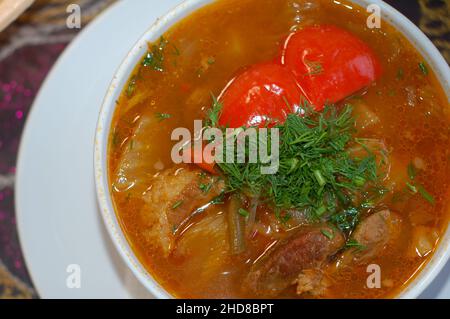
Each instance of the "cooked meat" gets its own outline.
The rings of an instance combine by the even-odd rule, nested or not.
[[[152,184],[144,198],[146,203],[145,207],[141,213],[141,218],[146,229],[144,234],[150,245],[158,244],[166,256],[170,251],[176,234],[196,212],[216,197],[220,195],[224,189],[224,182],[218,178],[207,174],[193,166],[181,165],[164,171],[160,174],[154,177]]]
[[[320,296],[324,294],[326,290],[329,285],[329,281],[328,280],[321,269],[306,269],[301,272],[295,281],[297,285],[296,292],[299,295],[303,295],[307,294],[311,296]]]
[[[266,297],[271,297],[275,296],[294,283],[296,279],[302,270],[316,268],[323,264],[329,256],[333,255],[341,248],[344,243],[344,238],[342,234],[335,229],[325,225],[318,225],[316,226],[305,226],[301,228],[288,238],[277,245],[257,262],[252,267],[244,282],[244,287],[249,290],[258,295]]]
[[[343,256],[344,265],[353,262],[361,262],[371,258],[376,255],[387,246],[389,242],[395,240],[401,231],[401,218],[389,210],[382,210],[371,215],[360,222],[350,238],[362,246],[356,248],[350,249],[345,252]]]

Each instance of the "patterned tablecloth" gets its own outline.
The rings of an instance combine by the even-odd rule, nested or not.
[[[14,202],[14,181],[17,152],[23,126],[31,105],[45,77],[55,61],[67,45],[76,35],[78,31],[70,30],[66,27],[67,5],[75,3],[81,6],[82,12],[82,26],[84,26],[115,0],[37,0],[33,6],[16,22],[0,34],[0,298],[29,298],[38,297],[28,274],[17,238]],[[410,18],[415,23],[430,37],[449,63],[450,59],[450,0],[390,0],[389,2]]]

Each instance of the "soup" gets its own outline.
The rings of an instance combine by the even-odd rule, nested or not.
[[[112,124],[108,155],[110,189],[117,215],[127,239],[143,265],[168,292],[177,297],[190,298],[381,298],[396,296],[421,269],[432,255],[448,225],[450,166],[450,117],[448,100],[436,77],[423,58],[400,33],[383,21],[380,29],[369,29],[366,24],[368,14],[365,9],[344,1],[304,0],[220,0],[197,11],[171,28],[158,41],[149,44],[148,51],[131,76],[118,101]],[[244,161],[238,162],[233,149],[233,162],[207,158],[205,150],[210,138],[200,142],[200,154],[196,164],[174,163],[173,151],[180,140],[171,140],[176,128],[189,128],[192,142],[183,148],[184,159],[196,158],[200,130],[194,125],[194,120],[203,120],[204,127],[217,128],[225,138],[230,138],[229,128],[233,141],[247,128],[262,129],[279,134],[277,170],[269,174],[262,174],[263,161],[249,162],[250,143],[243,142]]]

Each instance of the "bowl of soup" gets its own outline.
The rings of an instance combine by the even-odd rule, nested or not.
[[[450,206],[450,145],[449,67],[432,43],[410,21],[382,1],[281,0],[271,1],[244,0],[187,0],[153,24],[132,49],[118,70],[105,97],[98,124],[95,143],[95,178],[100,209],[107,229],[119,253],[143,285],[158,298],[416,298],[440,271],[448,259],[450,234],[447,229]]]

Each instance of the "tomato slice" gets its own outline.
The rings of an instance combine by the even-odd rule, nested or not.
[[[223,107],[219,123],[222,126],[226,126],[232,128],[236,128],[244,126],[248,127],[253,126],[257,127],[272,126],[279,122],[284,122],[288,114],[296,112],[304,94],[298,85],[293,74],[288,70],[279,64],[273,63],[265,63],[252,66],[236,77],[228,84],[219,97],[219,101],[222,103]]]
[[[331,25],[321,25],[308,27],[291,34],[285,42],[281,58],[281,62],[294,73],[298,82],[306,93],[306,98],[314,105],[316,110],[321,111],[326,103],[335,103],[368,86],[381,75],[382,71],[380,63],[371,49],[361,40],[347,31]]]

